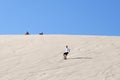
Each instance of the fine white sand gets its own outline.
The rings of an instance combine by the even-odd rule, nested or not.
[[[70,35],[1,35],[0,38],[0,80],[120,80],[120,37],[118,36],[90,36]],[[63,60],[63,54],[65,50],[65,45],[68,45],[71,50],[67,60]]]

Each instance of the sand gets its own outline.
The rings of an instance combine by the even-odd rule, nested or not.
[[[0,80],[120,80],[120,37],[118,36],[96,36],[76,35],[1,35],[0,38]],[[68,45],[71,50],[71,51],[68,56],[68,59],[66,60],[63,59],[63,54],[65,50],[65,45]]]

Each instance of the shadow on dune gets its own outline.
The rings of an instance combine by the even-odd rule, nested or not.
[[[74,58],[67,58],[70,59],[94,59],[91,57],[76,57]]]

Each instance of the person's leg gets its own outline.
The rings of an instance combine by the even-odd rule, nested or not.
[[[63,56],[66,61],[67,57],[66,53],[63,54],[63,55]]]
[[[67,58],[68,52],[66,52],[66,60]]]
[[[67,56],[65,54],[64,57],[65,61],[67,58]]]
[[[65,52],[64,55],[63,54],[65,61],[67,58],[68,52]]]

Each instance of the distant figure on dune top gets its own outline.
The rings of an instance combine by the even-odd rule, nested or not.
[[[67,58],[68,53],[69,55],[70,49],[68,47],[68,45],[66,45],[65,52],[63,54],[64,60],[68,59]]]
[[[39,34],[39,35],[43,35],[43,32],[42,32],[40,33]]]
[[[29,35],[29,32],[26,32],[25,35]]]

